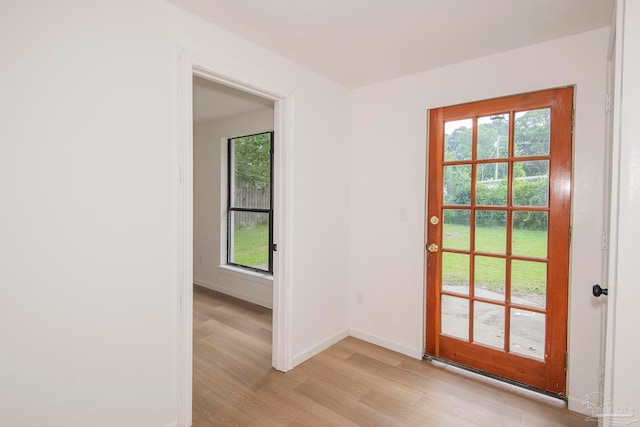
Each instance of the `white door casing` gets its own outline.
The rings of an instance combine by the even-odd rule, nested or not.
[[[192,417],[193,290],[193,76],[201,77],[274,101],[274,242],[279,246],[274,255],[273,292],[273,322],[272,365],[275,369],[285,372],[292,368],[291,325],[292,301],[291,297],[293,238],[293,231],[286,224],[293,224],[293,142],[294,92],[288,85],[266,78],[246,69],[202,55],[181,47],[178,52],[178,145],[178,240],[178,313],[177,324],[178,346],[177,400],[179,427],[191,427]]]

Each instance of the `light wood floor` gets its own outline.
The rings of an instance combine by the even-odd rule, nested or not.
[[[267,309],[195,286],[194,290],[193,427],[228,426],[509,426],[596,426],[595,422],[585,422],[585,415],[567,412],[562,402],[449,367],[410,358],[354,338],[347,338],[285,374],[271,369],[271,311]]]

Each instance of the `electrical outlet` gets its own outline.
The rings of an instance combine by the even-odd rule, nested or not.
[[[364,294],[362,291],[358,291],[356,294],[356,301],[358,305],[364,305]]]

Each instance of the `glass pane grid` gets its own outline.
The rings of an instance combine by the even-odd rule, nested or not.
[[[543,360],[546,322],[546,261],[548,250],[549,164],[549,109],[515,112],[513,145],[509,133],[509,113],[477,118],[475,144],[472,150],[473,120],[467,119],[446,123],[443,173],[444,183],[444,205],[467,208],[443,209],[443,247],[457,252],[443,253],[442,310],[442,333],[496,349]]]

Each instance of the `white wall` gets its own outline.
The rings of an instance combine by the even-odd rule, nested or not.
[[[617,126],[613,133],[618,137],[614,158],[620,168],[614,171],[613,182],[614,191],[612,211],[617,218],[612,231],[612,256],[610,265],[609,306],[612,321],[608,328],[608,361],[607,383],[613,382],[612,390],[606,390],[608,396],[623,408],[629,408],[635,413],[633,419],[640,419],[640,394],[637,389],[640,379],[637,362],[640,345],[638,339],[638,302],[640,298],[639,274],[640,254],[637,247],[640,240],[640,224],[637,219],[640,208],[640,123],[637,118],[640,113],[640,82],[637,77],[640,73],[640,3],[632,0],[627,1],[619,0],[617,6],[619,10],[616,41],[621,59],[618,63],[622,95],[616,101]],[[624,416],[611,421],[625,421]]]
[[[358,89],[353,92],[352,118],[351,175],[350,322],[352,333],[418,358],[423,353],[424,319],[424,243],[427,110],[432,108],[566,85],[576,84],[576,123],[574,153],[573,210],[573,236],[570,279],[569,370],[568,390],[571,408],[580,411],[585,409],[581,404],[584,395],[598,390],[598,370],[600,354],[601,306],[590,294],[590,287],[601,280],[602,268],[601,243],[603,224],[604,141],[605,131],[604,108],[608,27],[582,34],[450,66]],[[356,303],[356,292],[364,293],[364,305]]]
[[[226,244],[226,233],[221,233],[221,207],[226,210],[226,188],[221,192],[222,173],[226,172],[221,156],[222,148],[228,138],[264,132],[274,130],[274,109],[266,109],[260,111],[206,123],[194,125],[194,282],[199,285],[231,295],[269,308],[273,308],[273,286],[271,278],[259,274],[235,272],[220,267],[220,260],[226,256],[226,252],[221,252],[221,240]]]
[[[289,226],[294,232],[292,355],[296,356],[345,331],[349,324],[347,311],[349,187],[348,156],[334,156],[349,151],[349,92],[317,75],[158,0],[62,0],[54,2],[29,0],[0,4],[0,185],[0,342],[0,426],[169,426],[177,419],[177,139],[177,52],[180,45],[232,66],[290,86],[295,93],[294,217]]]

